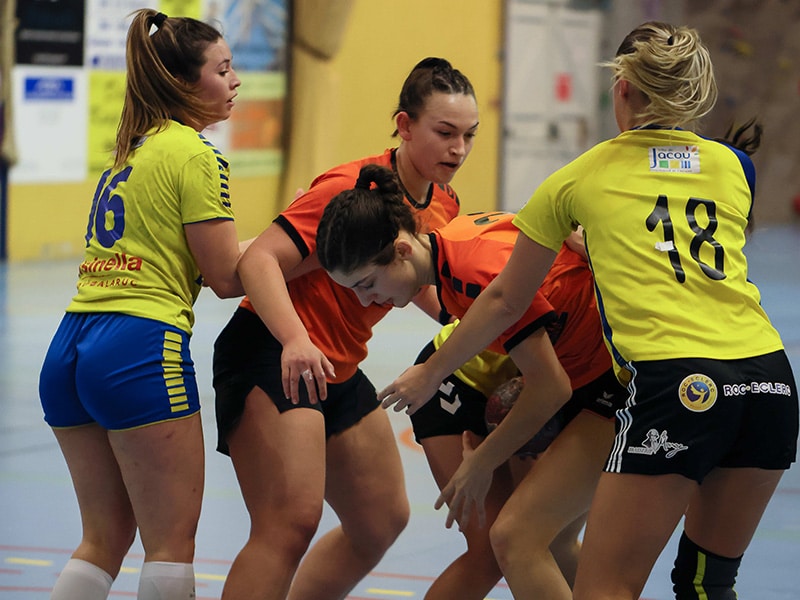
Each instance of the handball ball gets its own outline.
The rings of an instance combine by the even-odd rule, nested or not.
[[[524,382],[522,377],[515,377],[503,383],[496,388],[487,401],[485,417],[488,427],[490,431],[498,425],[508,413],[516,401],[523,387]]]
[[[487,427],[490,432],[504,419],[516,401],[524,385],[524,379],[518,376],[507,381],[496,388],[487,401],[485,412],[485,418]],[[536,457],[544,451],[561,431],[563,427],[563,418],[560,412],[554,415],[536,435],[518,450],[514,455],[521,456]]]

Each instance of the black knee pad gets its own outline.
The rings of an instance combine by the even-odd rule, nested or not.
[[[671,575],[676,600],[736,600],[737,596],[734,587],[738,570],[742,557],[734,558],[722,557],[709,552],[700,547],[690,540],[684,532],[681,537],[678,552]]]

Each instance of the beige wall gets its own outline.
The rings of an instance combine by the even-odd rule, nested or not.
[[[334,62],[334,90],[330,91],[323,120],[332,140],[336,140],[330,166],[377,152],[397,143],[389,137],[394,128],[391,117],[402,82],[415,63],[427,56],[444,56],[471,79],[478,96],[481,123],[475,147],[468,161],[452,183],[462,199],[462,211],[494,208],[496,202],[500,72],[501,2],[478,0],[405,0],[401,4],[380,0],[355,0],[342,47]],[[96,182],[92,180],[77,184],[41,185],[11,185],[9,191],[8,255],[10,260],[42,259],[78,256],[81,252],[89,207]],[[278,177],[237,178],[234,162],[232,168],[232,191],[238,230],[242,239],[260,232],[287,202],[278,198]],[[287,182],[287,190],[307,186],[311,180]]]
[[[800,123],[797,116],[800,105],[800,1],[760,0],[757,10],[753,10],[753,3],[724,0],[709,0],[705,2],[688,2],[686,12],[686,22],[699,30],[711,53],[720,94],[716,108],[706,120],[706,134],[721,137],[732,123],[740,125],[753,116],[765,127],[761,147],[753,156],[757,177],[756,198],[753,210],[756,227],[771,222],[797,221],[800,216],[793,207],[793,200],[800,197]]]

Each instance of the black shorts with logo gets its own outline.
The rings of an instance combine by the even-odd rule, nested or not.
[[[690,358],[629,363],[628,368],[633,375],[627,389],[630,395],[626,408],[617,411],[616,436],[605,470],[613,473],[662,474],[680,474],[700,482],[715,467],[742,468],[787,469],[796,458],[798,427],[798,398],[794,377],[786,354],[782,350],[761,356],[734,360],[719,360]]]
[[[424,438],[447,435],[459,435],[467,430],[484,437],[489,433],[486,422],[486,396],[452,373],[442,383],[434,396],[410,417],[417,442]],[[584,386],[573,391],[572,397],[528,444],[517,454],[528,455],[541,453],[565,426],[582,411],[587,410],[607,419],[613,419],[616,410],[625,406],[627,391],[616,379],[612,369]],[[416,360],[416,364],[424,363],[435,351],[434,343],[430,341],[420,353]]]
[[[584,386],[574,390],[570,399],[561,410],[565,419],[565,424],[569,422],[584,409],[607,419],[613,419],[617,410],[624,407],[628,394],[626,388],[620,384],[615,375],[613,369],[610,369]]]
[[[484,438],[488,433],[485,417],[485,410],[487,399],[485,395],[468,384],[454,374],[450,374],[442,383],[434,396],[410,417],[416,441],[419,443],[424,438],[447,435],[460,435],[465,431],[470,431]],[[435,351],[435,345],[431,341],[422,349],[414,364],[424,363]]]

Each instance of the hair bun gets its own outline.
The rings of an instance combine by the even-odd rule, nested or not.
[[[370,190],[373,179],[369,173],[365,173],[362,171],[359,176],[355,184],[354,188],[357,189]]]

